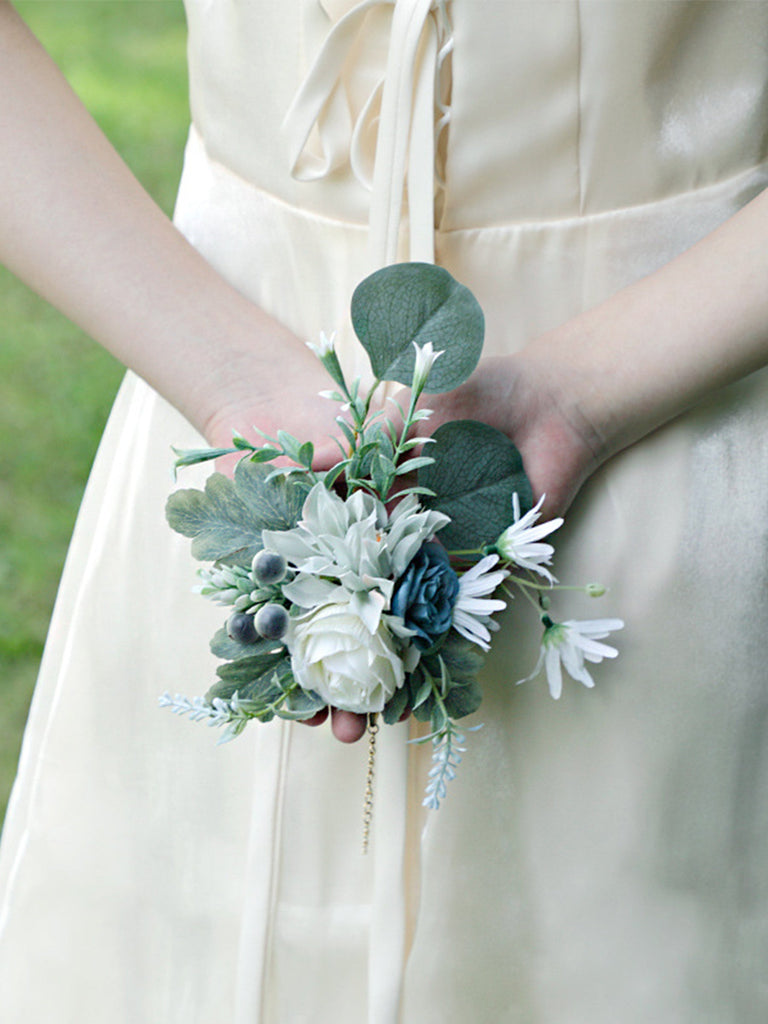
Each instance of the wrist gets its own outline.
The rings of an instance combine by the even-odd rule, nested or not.
[[[579,354],[579,347],[586,327],[578,318],[544,334],[528,345],[514,357],[523,369],[522,376],[538,396],[545,396],[544,401],[539,400],[539,414],[536,418],[523,417],[523,424],[530,424],[531,431],[540,434],[562,434],[559,444],[566,444],[570,438],[581,449],[586,473],[590,473],[623,446],[608,382],[602,374],[591,369]]]

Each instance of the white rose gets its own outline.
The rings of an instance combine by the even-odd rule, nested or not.
[[[286,640],[291,656],[292,670],[296,680],[304,689],[314,691],[328,704],[339,709],[360,713],[379,712],[404,680],[404,665],[396,651],[394,638],[385,620],[378,616],[373,632],[350,604],[350,600],[327,602],[292,620]]]

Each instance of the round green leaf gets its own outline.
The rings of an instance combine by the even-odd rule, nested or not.
[[[469,377],[480,358],[484,334],[484,319],[481,307],[469,289],[457,282],[444,268],[424,263],[402,263],[383,268],[362,281],[353,294],[351,309],[352,322],[357,335],[368,354],[374,374],[379,379],[411,385],[415,359],[414,341],[420,346],[431,342],[435,350],[443,353],[433,365],[425,387],[426,392],[436,393],[453,390]]]
[[[532,492],[518,449],[505,434],[486,424],[477,421],[462,420],[445,423],[434,434],[435,443],[429,447],[434,463],[419,470],[418,483],[434,492],[434,497],[424,497],[424,504],[449,516],[452,521],[441,529],[439,536],[442,544],[450,550],[472,550],[494,542],[513,520],[512,494],[517,491],[523,513],[532,506]]]

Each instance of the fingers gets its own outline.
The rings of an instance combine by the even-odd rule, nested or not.
[[[361,739],[367,729],[367,716],[325,707],[308,719],[304,720],[301,724],[315,727],[321,725],[327,720],[330,709],[331,715],[331,728],[336,739],[343,743],[353,743]],[[410,709],[406,708],[398,721],[404,722],[410,715]]]
[[[356,742],[364,735],[367,725],[367,716],[325,707],[310,718],[303,721],[302,724],[314,727],[321,725],[327,720],[330,709],[331,715],[331,726],[333,734],[338,741],[348,744]]]
[[[328,707],[324,707],[310,718],[303,721],[302,724],[314,727],[321,725],[326,721],[329,711]]]
[[[353,743],[357,741],[364,735],[367,725],[367,716],[346,711],[341,711],[334,708],[331,712],[333,733],[337,740],[344,743]]]

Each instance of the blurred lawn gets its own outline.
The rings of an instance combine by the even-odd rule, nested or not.
[[[49,618],[72,526],[96,446],[122,373],[120,365],[0,267],[0,821],[4,813]],[[18,0],[15,6],[58,63],[73,86],[143,184],[166,211],[170,212],[181,168],[182,151],[189,119],[185,68],[185,24],[181,0]]]

